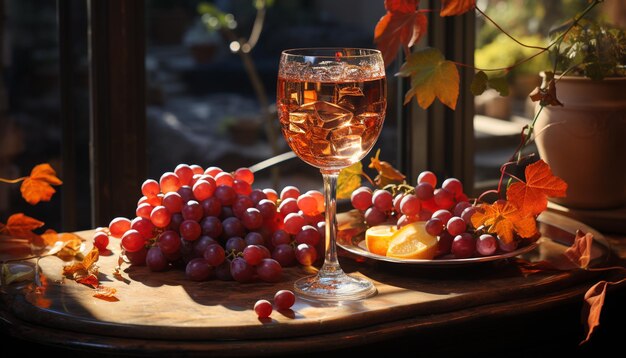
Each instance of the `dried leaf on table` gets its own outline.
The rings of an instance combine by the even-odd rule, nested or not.
[[[36,165],[32,170],[30,176],[23,181],[20,190],[23,197],[29,204],[34,205],[42,201],[49,201],[55,192],[55,190],[51,185],[61,185],[62,181],[56,176],[56,172],[48,163]]]
[[[460,15],[475,8],[476,0],[442,0],[442,7],[440,12],[440,16],[451,16]]]
[[[453,62],[446,60],[440,50],[433,48],[424,48],[410,54],[397,75],[404,77],[411,76],[411,87],[405,95],[404,104],[410,102],[413,97],[416,97],[419,106],[424,109],[428,108],[436,98],[451,109],[455,109],[459,93],[459,75],[457,67]]]
[[[484,225],[489,233],[495,233],[506,243],[511,242],[516,234],[523,238],[529,238],[534,236],[537,232],[536,222],[534,216],[529,216],[522,212],[512,203],[508,201],[498,201],[492,204],[484,204],[480,205],[480,210],[475,213],[470,219],[475,228]]]
[[[591,258],[591,250],[593,243],[594,239],[592,233],[586,233],[586,234],[579,230],[577,230],[575,239],[571,247],[567,248],[564,254],[568,259],[581,268],[585,269],[588,268]]]
[[[386,66],[390,65],[395,59],[400,48],[404,48],[405,54],[409,54],[409,48],[419,41],[421,37],[425,34],[427,27],[427,19],[425,15],[417,10],[418,0],[389,0],[385,1],[387,13],[380,19],[375,28],[374,37],[374,41],[378,48],[381,52]]]
[[[114,288],[100,285],[95,288],[95,292],[93,296],[93,297],[101,299],[107,301],[112,302],[116,302],[120,300],[115,296],[117,290]]]
[[[45,254],[50,255],[55,255],[64,260],[69,260],[75,257],[79,253],[83,241],[78,235],[71,233],[63,233],[59,234],[55,231],[49,228],[45,233],[41,235],[45,245],[51,247],[49,251]]]
[[[94,247],[84,258],[83,260],[63,267],[63,274],[67,277],[73,279],[77,282],[96,288],[99,284],[98,275],[98,266],[95,264],[99,257],[98,249]]]
[[[567,188],[567,183],[553,174],[549,166],[542,159],[525,167],[525,172],[526,182],[514,182],[507,190],[507,199],[517,206],[521,212],[531,215],[537,215],[544,211],[547,207],[547,197],[561,197],[565,196]]]

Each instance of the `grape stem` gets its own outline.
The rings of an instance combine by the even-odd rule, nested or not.
[[[0,182],[2,182],[10,184],[14,184],[20,182],[24,180],[29,177],[22,177],[15,179],[9,179],[1,178],[0,176]]]

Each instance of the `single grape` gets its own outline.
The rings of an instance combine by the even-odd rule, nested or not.
[[[186,220],[181,223],[180,228],[180,234],[183,239],[188,241],[192,241],[196,240],[201,236],[202,230],[200,225],[197,221],[193,220]]]
[[[145,196],[143,196],[138,200],[137,205],[138,206],[144,203],[148,203],[148,197],[144,195]]]
[[[421,204],[419,199],[414,195],[410,194],[404,196],[401,202],[400,206],[400,210],[404,215],[411,216],[417,215],[421,209]]]
[[[293,186],[287,186],[285,187],[284,187],[280,194],[280,199],[283,200],[290,198],[297,199],[300,195],[300,191],[297,187]]]
[[[148,198],[146,202],[152,206],[158,206],[162,204],[162,200],[164,196],[164,194],[160,193],[153,197],[148,197]]]
[[[317,259],[317,253],[316,248],[312,246],[307,244],[300,244],[296,246],[295,252],[297,261],[301,264],[305,266],[309,266],[313,264]]]
[[[210,278],[214,273],[214,269],[205,259],[201,258],[195,258],[188,262],[185,269],[186,275],[190,280],[195,281],[204,281]]]
[[[248,196],[244,195],[238,195],[238,196],[232,206],[233,212],[235,216],[241,220],[243,217],[246,210],[254,207],[254,203],[252,199]]]
[[[251,185],[254,183],[254,175],[252,171],[248,168],[244,167],[237,169],[234,174],[235,179],[244,181]]]
[[[206,218],[211,216],[216,217],[220,216],[222,205],[219,199],[215,197],[211,197],[211,198],[206,199],[201,202],[201,205],[203,209],[203,214]]]
[[[165,193],[178,191],[182,185],[179,177],[175,173],[171,172],[165,172],[161,177],[159,181],[160,187],[162,192]]]
[[[277,202],[279,197],[277,192],[273,189],[269,188],[265,188],[264,190],[263,188],[263,193],[266,194],[268,200],[270,200],[275,203]]]
[[[191,220],[199,222],[202,218],[204,213],[203,209],[199,202],[194,200],[189,200],[183,207],[181,212],[184,219],[187,220]]]
[[[203,219],[200,223],[201,229],[203,235],[207,235],[210,237],[215,239],[220,237],[223,231],[222,224],[221,220],[216,217],[212,216],[208,216]]]
[[[142,266],[146,265],[146,258],[148,250],[148,249],[142,246],[142,247],[139,251],[133,252],[125,251],[124,254],[129,261],[130,261],[131,265]]]
[[[207,178],[196,181],[192,188],[193,194],[197,201],[202,201],[211,197],[212,197],[216,189],[216,182],[211,177],[207,177]]]
[[[252,200],[254,204],[254,205],[258,205],[258,203],[262,200],[267,199],[267,196],[262,190],[258,189],[254,189],[250,192],[249,196]]]
[[[515,240],[511,240],[507,242],[502,238],[499,236],[497,237],[498,247],[499,249],[504,252],[509,252],[513,251],[517,248],[518,244],[519,243]]]
[[[476,250],[480,255],[485,256],[493,255],[497,249],[498,245],[496,238],[492,235],[488,234],[482,234],[476,241]]]
[[[138,231],[133,229],[129,229],[122,237],[121,244],[124,249],[128,252],[136,252],[140,250],[145,246],[146,240]]]
[[[278,245],[285,244],[289,244],[292,240],[291,235],[282,229],[278,229],[272,233],[271,242],[274,247],[277,247]]]
[[[223,263],[216,267],[215,268],[215,275],[219,280],[224,281],[232,281],[233,279],[230,269],[231,264],[231,260],[227,258],[226,258]]]
[[[261,213],[258,209],[254,208],[248,208],[244,213],[241,221],[245,228],[249,230],[253,230],[257,229],[261,227],[263,223],[263,217]]]
[[[305,224],[305,220],[303,216],[299,214],[295,213],[291,213],[284,217],[284,229],[288,234],[296,235],[302,228]]]
[[[214,195],[219,199],[222,206],[229,206],[233,204],[236,199],[237,195],[237,194],[232,187],[225,185],[218,185],[215,191]]]
[[[279,210],[282,215],[285,216],[291,213],[297,213],[299,210],[298,203],[297,205],[297,200],[293,198],[285,198],[287,199],[282,199],[281,203],[279,206]]]
[[[272,311],[272,306],[270,302],[266,300],[259,300],[255,303],[254,308],[254,310],[258,317],[261,318],[267,318],[271,315]]]
[[[254,266],[259,264],[263,258],[263,255],[264,257],[263,251],[259,245],[249,245],[244,248],[243,253],[243,257],[249,265],[253,265]]]
[[[220,172],[214,177],[217,185],[219,186],[222,185],[232,187],[233,183],[234,183],[234,179],[233,175],[227,172]]]
[[[207,263],[212,266],[216,267],[223,263],[226,257],[224,248],[220,245],[218,243],[207,246],[204,252],[203,256]]]
[[[432,218],[438,218],[445,225],[447,224],[449,220],[453,217],[452,213],[450,211],[443,209],[441,209],[436,211],[432,214]]]
[[[158,246],[152,246],[148,251],[146,258],[146,264],[151,271],[155,272],[164,271],[168,266],[168,261],[166,257]]]
[[[250,184],[245,181],[236,179],[233,182],[232,186],[235,192],[240,195],[250,195],[252,191],[252,188]]]
[[[400,192],[394,197],[393,202],[393,209],[396,214],[401,214],[401,207],[402,199],[404,198],[405,194],[402,192]]]
[[[170,213],[178,213],[182,211],[183,205],[184,204],[181,195],[176,192],[170,192],[166,194],[165,195],[162,201],[163,206],[165,206]]]
[[[266,245],[266,241],[262,234],[258,232],[251,232],[247,233],[244,239],[247,245],[259,245],[264,247]]]
[[[463,193],[463,186],[460,180],[459,180],[455,178],[447,178],[442,184],[442,188],[454,194],[455,197]]]
[[[170,224],[171,218],[171,213],[167,210],[165,206],[155,206],[150,215],[150,220],[154,225],[155,227],[162,228],[166,228]]]
[[[474,214],[478,211],[478,208],[474,206],[467,207],[469,208],[464,209],[461,215],[461,218],[467,222],[468,226],[473,227],[473,225],[471,219]]]
[[[366,222],[369,226],[374,226],[379,225],[383,223],[387,220],[387,215],[382,211],[375,207],[371,207],[366,210],[366,211],[364,215]]]
[[[254,266],[248,264],[244,258],[240,257],[235,257],[231,262],[230,267],[230,271],[233,278],[235,280],[242,283],[253,282],[256,271]]]
[[[312,246],[315,246],[320,242],[321,236],[317,228],[310,225],[306,225],[295,235],[295,242],[298,244],[306,243]]]
[[[304,215],[314,216],[319,213],[317,201],[313,195],[305,194],[301,194],[297,200],[297,204],[298,208],[302,211]]]
[[[452,243],[451,249],[451,253],[457,258],[461,259],[471,257],[474,253],[476,246],[475,241],[472,235],[466,232],[456,235]]]
[[[190,256],[194,258],[200,257],[204,257],[204,254],[208,246],[216,244],[219,245],[219,242],[211,237],[206,235],[202,235],[196,240],[192,242],[192,252]],[[181,243],[188,241],[182,240]]]
[[[325,201],[324,194],[317,190],[310,190],[305,193],[305,194],[314,197],[317,203],[317,213],[321,213],[325,211]]]
[[[451,209],[455,202],[454,199],[454,194],[444,189],[440,188],[439,189],[435,189],[434,194],[434,198],[435,202],[439,208],[446,209]]]
[[[136,216],[148,219],[150,219],[150,215],[154,207],[148,203],[144,203],[139,205],[136,209]]]
[[[179,251],[181,244],[181,240],[179,235],[176,231],[168,230],[160,234],[157,240],[157,244],[161,250],[165,254],[173,254]]]
[[[229,217],[222,221],[223,232],[222,236],[226,238],[235,237],[244,237],[246,233],[245,228],[239,219],[235,217]]]
[[[231,217],[235,217],[234,213],[231,206],[222,206],[222,208],[218,217],[223,221],[224,220]]]
[[[145,240],[150,239],[154,237],[154,224],[149,219],[137,217],[131,221],[131,229],[138,231]]]
[[[256,267],[256,272],[258,276],[262,281],[274,283],[280,281],[282,274],[282,268],[279,262],[271,258],[263,258],[260,263]]]
[[[437,236],[441,234],[443,231],[445,227],[441,219],[433,217],[427,221],[425,225],[425,229],[427,233],[433,236]]]
[[[272,201],[268,199],[262,199],[256,204],[256,208],[260,211],[265,221],[266,220],[270,220],[274,218],[276,214],[277,207],[275,203]]]
[[[438,242],[436,255],[435,256],[437,257],[449,254],[451,251],[452,243],[454,239],[454,236],[450,235],[448,232],[444,231],[438,236]]]
[[[418,184],[415,188],[415,194],[420,200],[425,201],[430,199],[433,198],[434,194],[434,188],[431,184],[427,182],[425,182]]]
[[[181,213],[175,213],[171,215],[171,218],[169,227],[168,227],[170,230],[179,231],[180,225],[184,220]]]
[[[455,216],[450,219],[446,225],[446,229],[450,234],[454,236],[459,235],[464,232],[467,228],[466,222],[461,218]]]
[[[94,234],[93,239],[93,243],[96,248],[100,251],[105,251],[109,243],[109,238],[107,234],[105,232],[99,231]]]
[[[214,178],[220,173],[224,171],[220,168],[215,166],[211,166],[204,171],[204,174],[207,175],[211,176]]]
[[[188,165],[186,164],[180,164],[175,168],[174,172],[179,178],[181,185],[190,185],[193,177],[194,173],[193,169]]]
[[[148,198],[156,196],[160,192],[160,188],[159,184],[156,180],[150,179],[148,179],[143,182],[141,189],[142,194]]]
[[[185,186],[181,186],[181,188],[176,191],[181,197],[181,198],[184,204],[191,200],[195,200],[193,193],[192,187],[184,185]]]
[[[393,197],[391,193],[386,190],[378,189],[374,191],[372,198],[372,203],[375,208],[382,212],[386,213],[391,211],[393,207]]]
[[[204,174],[204,169],[200,166],[196,164],[195,164],[190,165],[191,170],[192,168],[193,174],[197,174],[201,175]]]
[[[425,183],[429,183],[433,188],[435,188],[437,183],[437,178],[435,174],[433,172],[429,171],[424,171],[420,173],[418,177],[417,184]]]
[[[115,237],[116,238],[121,238],[125,232],[131,228],[131,222],[128,218],[122,217],[116,217],[111,221],[109,225],[109,229],[111,236]]]
[[[241,253],[247,245],[244,239],[240,237],[230,237],[226,242],[225,246],[225,250],[228,252],[233,252],[236,254]]]
[[[278,310],[286,310],[291,308],[294,304],[296,299],[295,295],[292,291],[288,290],[280,290],[275,293],[274,299],[274,304]]]
[[[468,201],[460,201],[454,206],[453,211],[452,210],[454,216],[457,216],[462,217],[462,214],[465,209],[472,206]],[[466,222],[470,222],[468,221],[466,220]]]
[[[296,260],[295,251],[292,245],[286,244],[280,244],[276,245],[272,253],[271,257],[280,263],[281,266],[286,267],[290,267],[296,265]]]

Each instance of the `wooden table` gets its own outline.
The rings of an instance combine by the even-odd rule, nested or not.
[[[298,298],[292,310],[272,313],[269,319],[258,319],[251,308],[258,299],[271,299],[278,289],[291,289],[295,279],[305,274],[306,268],[287,268],[283,280],[278,284],[260,283],[242,284],[234,282],[211,281],[198,283],[187,280],[181,270],[153,274],[144,267],[126,267],[123,276],[129,280],[125,283],[112,278],[118,257],[116,253],[99,259],[101,284],[116,288],[119,301],[111,302],[94,298],[92,289],[61,277],[63,261],[55,257],[40,259],[40,267],[50,282],[45,294],[52,304],[47,308],[38,307],[24,298],[23,285],[12,284],[1,293],[0,322],[4,337],[16,337],[26,342],[105,353],[155,355],[169,354],[242,356],[296,353],[300,355],[328,350],[349,352],[368,351],[373,347],[388,349],[402,343],[428,352],[455,351],[454,344],[463,341],[462,337],[447,337],[448,332],[459,332],[470,341],[480,339],[480,332],[471,332],[481,327],[495,337],[498,331],[516,332],[520,325],[527,324],[545,314],[571,304],[580,309],[585,291],[599,279],[615,277],[613,272],[589,272],[581,270],[545,272],[529,274],[522,271],[515,260],[506,260],[467,267],[435,268],[386,263],[374,260],[356,261],[351,257],[342,257],[341,262],[346,271],[366,276],[374,281],[378,292],[374,297],[355,302],[325,303]],[[578,228],[593,230],[580,223],[555,214],[544,214],[541,244],[524,258],[531,260],[545,259],[562,266],[568,264],[561,254],[573,237],[569,232]],[[601,266],[616,261],[615,252],[609,250],[603,237],[596,231],[597,242],[594,247],[594,265]],[[77,233],[88,242],[92,231]],[[488,339],[487,346],[499,347],[497,339]],[[612,292],[625,292],[624,287],[612,287]],[[624,241],[615,240],[622,254]],[[527,336],[516,340],[533,338],[533,332],[526,332]],[[573,331],[583,332],[579,324]],[[114,238],[109,247],[117,247]],[[573,336],[575,342],[583,336]]]

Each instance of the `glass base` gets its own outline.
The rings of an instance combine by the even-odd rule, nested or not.
[[[317,275],[305,277],[298,280],[294,283],[295,291],[306,298],[327,301],[342,301],[363,299],[374,295],[377,291],[372,282],[367,279],[348,275],[342,271],[331,275]]]

